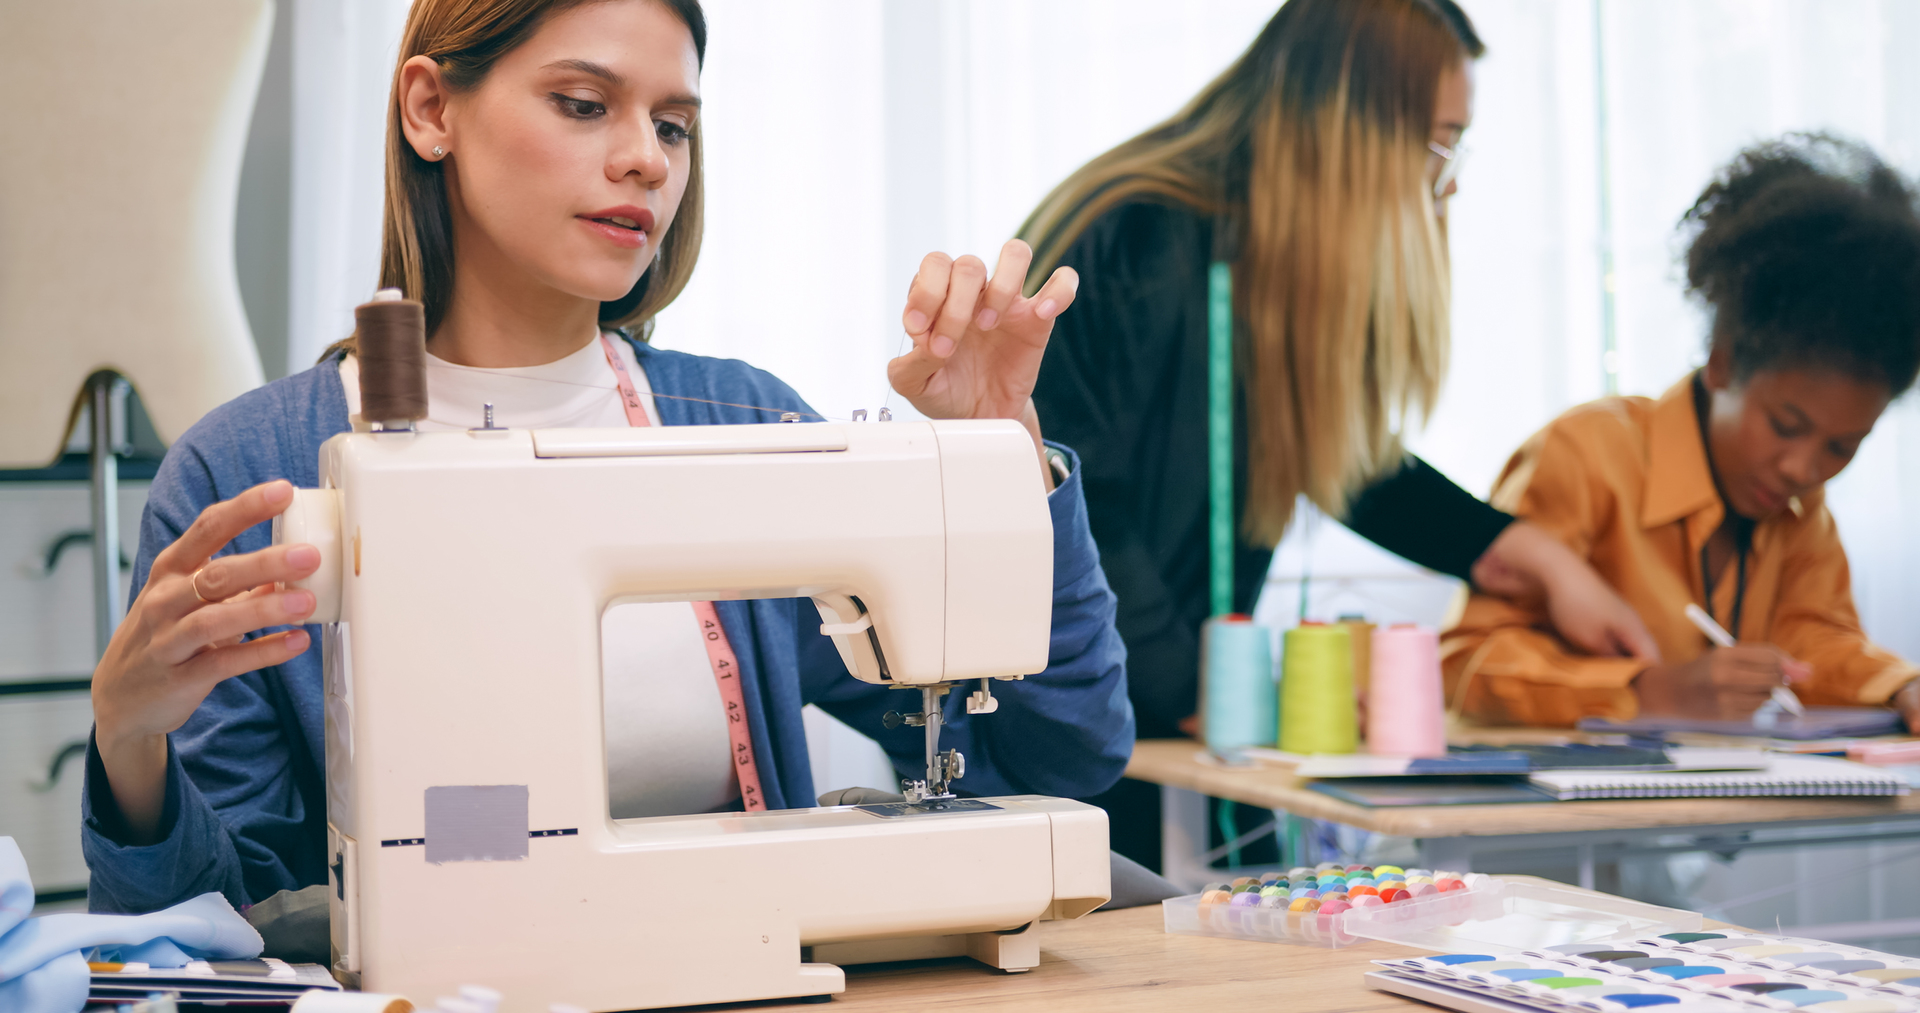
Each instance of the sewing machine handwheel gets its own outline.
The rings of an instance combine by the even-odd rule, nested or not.
[[[282,514],[272,520],[272,539],[274,544],[312,544],[321,554],[320,568],[304,580],[288,582],[287,588],[303,588],[315,594],[315,607],[308,623],[330,623],[340,621],[342,597],[342,541],[340,527],[340,493],[333,489],[296,489],[293,499]]]

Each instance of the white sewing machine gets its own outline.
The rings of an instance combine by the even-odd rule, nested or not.
[[[959,756],[937,752],[939,694],[960,681],[974,712],[994,707],[988,683],[1045,668],[1050,626],[1052,535],[1030,437],[1014,422],[948,421],[529,431],[491,428],[452,433],[366,432],[336,436],[322,448],[322,489],[302,491],[275,527],[275,540],[319,545],[325,562],[307,582],[326,621],[327,783],[335,969],[363,989],[429,1000],[472,981],[503,990],[510,1010],[542,1010],[552,1001],[605,1010],[839,993],[843,963],[966,954],[1011,972],[1039,964],[1034,921],[1083,916],[1110,896],[1106,814],[1078,802],[1035,796],[952,801],[944,783],[962,770]],[[619,602],[811,596],[854,677],[896,687],[928,734],[928,781],[910,785],[916,803],[612,820],[602,717],[601,613]]]

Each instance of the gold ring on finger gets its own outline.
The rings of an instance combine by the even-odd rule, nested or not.
[[[203,566],[195,571],[190,579],[190,585],[196,597],[204,604],[214,604],[219,602],[214,599],[208,599],[200,591],[197,583],[199,575],[207,567]]]

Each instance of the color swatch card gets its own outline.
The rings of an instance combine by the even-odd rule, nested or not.
[[[310,990],[337,990],[341,988],[324,967],[316,964],[291,964],[272,958],[245,960],[196,960],[179,969],[154,968],[138,963],[90,963],[89,1001],[95,1003],[128,1003],[156,993],[170,995],[180,1002],[244,1004],[286,1004]]]
[[[1920,1013],[1920,960],[1808,939],[1728,931],[1724,932],[1678,932],[1649,937],[1566,944],[1508,953],[1459,953],[1374,962],[1387,970],[1367,976],[1372,986],[1474,1013],[1486,1013],[1487,1002],[1555,1013],[1612,1013],[1644,1007],[1672,1007],[1672,1013],[1725,1013],[1761,1010],[1808,1010],[1823,1013]]]

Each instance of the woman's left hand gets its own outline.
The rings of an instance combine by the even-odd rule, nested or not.
[[[1590,563],[1545,530],[1525,519],[1510,523],[1475,563],[1471,572],[1473,586],[1497,596],[1542,605],[1553,625],[1565,640],[1591,654],[1604,657],[1634,657],[1654,665],[1662,661],[1658,645],[1636,612],[1593,568]]]
[[[1039,443],[1041,430],[1030,398],[1055,318],[1071,304],[1078,286],[1077,273],[1061,266],[1032,298],[1022,295],[1033,251],[1017,238],[1006,243],[990,279],[981,259],[969,255],[953,260],[938,252],[926,256],[910,288],[902,321],[914,347],[888,365],[891,385],[928,418],[1006,418],[1021,421]]]

